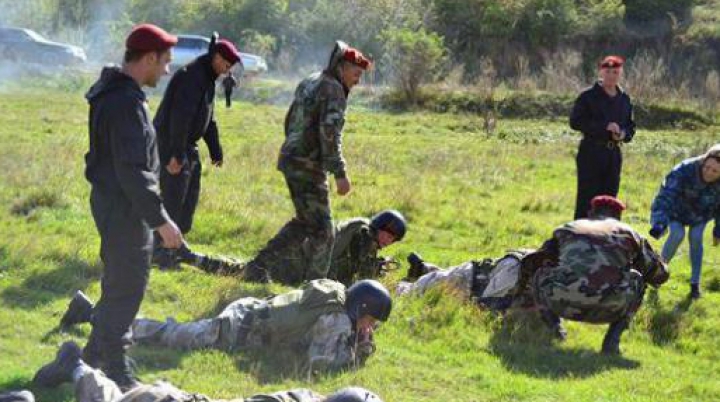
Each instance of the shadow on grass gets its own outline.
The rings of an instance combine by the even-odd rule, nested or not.
[[[96,265],[91,265],[76,256],[69,257],[65,256],[58,263],[57,268],[49,271],[33,272],[19,285],[6,288],[0,295],[4,305],[15,308],[32,309],[51,302],[59,298],[65,298],[69,301],[76,289],[85,290],[90,283],[99,280],[101,273],[100,267]]]
[[[679,336],[684,323],[684,318],[693,301],[688,295],[680,301],[676,303],[674,307],[670,309],[664,309],[659,305],[657,293],[650,292],[648,299],[648,305],[653,311],[649,323],[649,329],[653,343],[657,345],[666,345],[675,341]]]
[[[67,383],[57,388],[45,388],[34,385],[31,379],[17,378],[12,378],[9,380],[4,382],[0,382],[0,394],[23,390],[30,391],[33,395],[36,402],[46,402],[53,401],[53,402],[74,400],[74,388],[71,383]]]
[[[584,348],[570,350],[557,347],[550,332],[538,317],[536,313],[530,312],[515,312],[506,316],[495,330],[489,341],[489,347],[492,353],[499,357],[503,365],[509,370],[523,373],[536,377],[555,379],[560,379],[568,377],[579,378],[589,377],[610,369],[622,368],[627,369],[635,369],[641,366],[639,362],[618,356],[605,356],[594,350]]]

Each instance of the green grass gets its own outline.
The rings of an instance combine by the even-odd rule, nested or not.
[[[707,235],[704,281],[711,288],[698,303],[685,303],[689,270],[686,244],[672,265],[672,280],[647,302],[623,341],[624,357],[612,358],[597,354],[606,327],[570,323],[567,343],[554,344],[532,315],[516,313],[503,322],[452,297],[434,291],[421,299],[397,300],[392,317],[377,333],[378,352],[360,371],[322,375],[310,380],[282,355],[229,353],[214,351],[179,352],[137,347],[132,351],[144,381],[166,379],[187,390],[225,398],[303,386],[325,392],[354,383],[377,391],[387,401],[648,401],[671,400],[704,401],[720,399],[720,386],[714,377],[720,370],[719,254]],[[403,259],[409,251],[418,250],[427,260],[442,265],[502,254],[507,248],[539,246],[553,228],[572,218],[575,192],[574,154],[578,137],[563,121],[499,120],[497,133],[486,136],[479,116],[429,113],[391,114],[351,108],[345,131],[345,152],[354,189],[348,197],[332,197],[335,219],[343,219],[393,207],[408,215],[410,231],[404,242],[390,247],[386,254]],[[87,146],[86,107],[81,93],[32,90],[24,93],[0,92],[0,307],[0,390],[27,386],[35,371],[52,358],[59,344],[69,339],[84,343],[90,329],[86,325],[64,334],[54,329],[73,291],[81,288],[94,298],[99,296],[98,238],[88,208],[88,185],[83,176],[83,156]],[[286,108],[239,103],[229,110],[216,108],[226,155],[226,165],[219,170],[206,165],[199,211],[189,241],[200,250],[246,258],[254,254],[293,213],[282,176],[274,169]],[[639,131],[636,141],[626,147],[621,197],[630,205],[626,220],[643,232],[648,229],[649,205],[663,175],[679,160],[699,153],[718,138],[718,126],[695,131]],[[175,316],[179,321],[207,317],[240,295],[263,295],[284,289],[243,284],[232,278],[212,277],[187,267],[180,272],[154,272],[141,313],[149,317]],[[64,402],[74,400],[70,385],[54,390],[36,390],[40,402]],[[383,281],[391,287],[404,273],[395,272]]]

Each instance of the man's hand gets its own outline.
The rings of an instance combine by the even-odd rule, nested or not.
[[[619,142],[625,139],[625,132],[623,131],[621,131],[618,133],[613,132],[612,135],[613,140]]]
[[[211,162],[213,166],[220,167],[224,166],[223,165],[223,160],[221,159],[217,160],[214,160]]]
[[[336,178],[337,193],[341,196],[343,196],[347,194],[351,191],[351,184],[349,178],[345,177],[343,178]]]
[[[178,162],[178,158],[172,157],[169,162],[166,166],[166,170],[172,175],[176,175],[179,174],[182,168],[182,164]]]
[[[162,239],[164,248],[177,249],[181,247],[184,241],[182,234],[179,229],[173,221],[170,220],[165,223],[156,229],[158,233]]]
[[[654,238],[659,240],[665,233],[666,228],[661,225],[654,225],[649,232],[650,235]]]
[[[619,134],[621,131],[620,127],[617,123],[613,122],[611,122],[607,124],[606,130],[611,132],[615,134]]]

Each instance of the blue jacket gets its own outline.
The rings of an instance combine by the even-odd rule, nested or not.
[[[701,178],[701,171],[702,157],[696,157],[685,160],[673,168],[662,184],[659,191],[652,204],[651,225],[666,228],[670,221],[676,221],[682,224],[691,226],[708,222],[708,221],[715,218],[715,226],[713,232],[713,237],[720,237],[720,180],[713,183],[705,183]]]

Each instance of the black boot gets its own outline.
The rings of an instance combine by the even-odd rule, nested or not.
[[[243,272],[242,279],[247,282],[260,283],[267,284],[272,283],[271,276],[268,270],[264,268],[252,260],[245,265]]]
[[[700,299],[701,297],[701,292],[699,286],[699,284],[691,284],[690,286],[690,290],[689,297],[694,300]]]
[[[554,338],[560,341],[565,341],[567,337],[567,332],[563,326],[561,318],[552,312],[552,311],[545,309],[540,310],[540,315],[542,320],[548,327],[551,331]]]
[[[58,351],[54,360],[41,368],[34,376],[33,381],[36,384],[45,387],[56,387],[65,382],[72,382],[72,374],[81,364],[81,351],[78,345],[72,341],[68,341],[63,344]]]
[[[606,334],[603,341],[602,349],[602,353],[608,355],[620,355],[621,353],[619,346],[622,334],[629,326],[629,322],[626,318],[615,322],[610,325]]]
[[[128,357],[123,354],[123,355],[110,359],[109,358],[104,371],[107,377],[114,382],[123,393],[125,393],[141,385],[142,385],[131,369]]]
[[[158,268],[162,270],[174,270],[179,269],[179,262],[176,250],[162,247],[155,247],[152,258],[152,264],[157,265]]]
[[[421,256],[415,252],[411,252],[408,256],[407,259],[409,266],[407,274],[406,279],[410,281],[414,281],[418,279],[427,272],[427,267],[426,269],[425,263]]]
[[[61,328],[68,328],[77,324],[90,322],[92,317],[92,313],[94,305],[91,301],[82,291],[78,290],[71,300],[66,311],[60,321]]]

